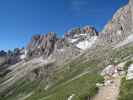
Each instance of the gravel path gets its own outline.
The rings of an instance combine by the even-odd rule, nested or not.
[[[121,78],[119,76],[117,77],[114,79],[113,78],[113,83],[107,86],[104,86],[100,88],[98,93],[94,98],[93,100],[117,100],[117,98],[119,94],[119,89],[120,85],[121,81],[120,83]]]

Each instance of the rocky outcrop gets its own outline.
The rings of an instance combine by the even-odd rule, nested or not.
[[[132,32],[132,13],[133,15],[131,8],[131,4],[129,4],[119,9],[114,15],[111,21],[109,21],[107,25],[105,27],[100,35],[100,37],[104,42],[109,43],[115,44],[120,42],[127,38]]]
[[[42,54],[46,57],[48,57],[53,51],[55,47],[56,41],[57,43],[57,45],[61,45],[60,41],[61,43],[62,41],[57,38],[55,33],[51,32],[50,32],[46,35],[34,35],[31,40],[31,41],[28,46],[27,51],[28,49],[28,55],[31,56],[38,55],[42,55]]]
[[[31,40],[29,44],[28,43],[27,52],[27,56],[29,56],[30,57],[43,55],[44,57],[45,58],[46,58],[51,55],[54,55],[59,56],[56,54],[60,54],[63,53],[61,56],[66,54],[63,54],[66,53],[68,54],[66,55],[71,55],[75,54],[74,52],[76,49],[76,53],[78,52],[77,49],[86,50],[86,49],[91,47],[91,46],[96,43],[94,42],[96,41],[99,34],[98,33],[94,27],[88,26],[86,26],[82,28],[73,28],[73,29],[69,31],[64,34],[64,38],[61,38],[57,37],[57,35],[53,32],[49,32],[48,34],[44,35],[34,35]]]
[[[79,27],[75,28],[74,28],[65,33],[65,39],[68,39],[71,38],[69,39],[74,38],[80,37],[79,38],[83,36],[89,36],[87,37],[98,36],[99,35],[95,28],[91,26],[86,26],[82,28]]]
[[[82,50],[85,50],[93,46],[94,45],[97,38],[99,34],[98,33],[94,27],[88,26],[86,26],[82,28],[74,28],[66,33],[65,34],[65,40],[69,42],[69,43]]]
[[[76,53],[79,53],[79,51],[71,45],[63,38],[56,37],[58,36],[55,33],[51,32],[45,35],[37,35],[33,36],[27,48],[27,57],[31,57],[30,58],[32,57],[43,56],[44,58],[45,59],[49,57],[50,56],[55,59],[56,59],[57,62],[61,63],[65,61],[67,59],[69,59],[74,56],[78,54]]]
[[[129,0],[129,5],[131,9],[132,17],[132,33],[133,31],[133,0]]]

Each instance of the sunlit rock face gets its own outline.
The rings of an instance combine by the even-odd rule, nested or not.
[[[55,45],[58,49],[61,48],[63,45],[63,41],[64,43],[63,39],[61,39],[57,38],[56,34],[53,32],[49,32],[49,33],[45,35],[41,34],[43,35],[34,35],[31,40],[29,44],[28,45],[27,49],[28,51],[28,55],[30,56],[39,55],[43,55],[47,57],[52,53],[55,48]]]
[[[109,21],[107,25],[105,25],[105,26],[100,37],[107,43],[110,43],[115,44],[120,42],[126,39],[131,33],[132,29],[132,24],[133,26],[132,21],[132,17],[133,13],[132,6],[131,6],[133,1],[130,1],[130,3],[119,9],[117,11],[114,15],[112,19],[112,20]]]
[[[130,7],[131,7],[132,19],[132,27],[133,27],[133,0],[129,0]],[[132,32],[133,32],[133,28],[132,28]]]

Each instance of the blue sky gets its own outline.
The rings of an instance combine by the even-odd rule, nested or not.
[[[13,48],[26,46],[33,34],[45,34],[48,32],[55,32],[60,36],[61,36],[68,30],[72,28],[77,26],[92,25],[96,27],[96,29],[100,31],[104,26],[111,18],[112,16],[118,8],[126,4],[128,0],[0,0],[0,50],[2,49],[6,50],[9,49],[13,49]]]

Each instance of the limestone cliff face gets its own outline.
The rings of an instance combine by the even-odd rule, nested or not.
[[[132,18],[132,32],[133,30],[133,0],[129,0],[130,8],[131,8]]]
[[[39,55],[44,54],[46,57],[49,56],[52,51],[53,51],[54,47],[55,44],[57,40],[56,35],[55,33],[51,32],[50,32],[46,35],[34,35],[31,40],[29,44],[28,45],[28,49],[27,47],[28,51],[28,54],[31,56],[35,55]]]
[[[132,7],[133,1],[131,0],[127,5],[121,8],[115,13],[113,17],[104,28],[100,36],[103,41],[107,43],[110,43],[115,44],[120,42],[127,38],[132,32],[133,27],[131,26],[133,26],[132,22],[133,16],[133,9]]]

